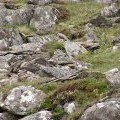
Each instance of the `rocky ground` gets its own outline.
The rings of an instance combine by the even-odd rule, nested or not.
[[[119,120],[120,118],[120,5],[119,0],[1,0],[0,3],[0,120]]]

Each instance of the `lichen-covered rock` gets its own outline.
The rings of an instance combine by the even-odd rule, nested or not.
[[[36,75],[33,73],[29,71],[23,70],[19,70],[18,73],[18,77],[19,81],[34,81],[39,79],[41,78],[37,75]]]
[[[9,63],[8,63],[12,58],[14,55],[12,54],[6,54],[8,55],[4,55],[2,56],[1,54],[0,59],[0,79],[4,79],[7,78],[11,68],[10,67]]]
[[[94,32],[95,31],[89,30],[88,31],[85,35],[81,40],[82,42],[79,43],[86,48],[88,50],[92,50],[93,51],[99,48],[100,44],[99,45],[99,40]]]
[[[95,0],[96,2],[101,3],[108,3],[106,4],[118,2],[120,0]]]
[[[18,82],[18,76],[17,75],[13,75],[10,77],[8,77],[0,80],[0,87],[2,87],[6,85],[12,85]]]
[[[46,95],[43,91],[35,89],[34,87],[28,86],[18,86],[20,87],[13,88],[5,99],[3,103],[1,104],[0,105],[2,108],[6,109],[11,112],[18,115],[25,115],[30,112],[34,110],[35,108],[40,107],[41,104],[43,103],[46,96]]]
[[[72,114],[76,109],[76,103],[74,102],[70,102],[72,103],[66,103],[64,106],[65,113],[66,111],[68,114]]]
[[[49,6],[44,6],[46,7],[37,7],[35,10],[33,17],[30,22],[30,25],[36,28],[37,29],[37,33],[40,34],[51,32],[54,30],[55,22],[56,24],[57,17],[54,13],[53,8]]]
[[[53,0],[53,2],[61,3],[62,2],[80,2],[82,0]]]
[[[5,112],[1,113],[0,114],[0,120],[16,120],[17,118],[13,115],[9,113]]]
[[[7,28],[9,29],[5,28],[0,28],[0,51],[8,50],[10,46],[19,45],[23,44],[24,42],[21,36],[18,31],[12,28]]]
[[[49,61],[50,62],[54,63],[55,64],[62,65],[69,64],[73,63],[70,59],[68,55],[62,51],[58,49],[58,50],[55,51],[53,56],[52,57]]]
[[[52,117],[53,116],[51,112],[46,110],[43,110],[39,112],[31,115],[23,118],[19,120],[53,120]]]
[[[111,70],[110,70],[105,73],[107,80],[110,84],[116,87],[120,87],[120,70],[116,68],[115,68]]]
[[[27,6],[23,6],[22,8],[14,10],[7,9],[2,7],[0,7],[0,26],[10,25],[14,25],[18,24],[16,25],[21,24],[28,24],[33,16],[34,10],[34,6],[28,5]]]
[[[74,42],[66,41],[64,46],[66,51],[66,52],[70,58],[72,57],[86,52],[86,49],[81,45],[79,44],[81,43]]]
[[[116,4],[111,4],[111,5],[106,7],[101,11],[101,15],[105,17],[115,17],[117,14],[119,10],[116,6]]]
[[[114,44],[112,45],[119,46],[120,46],[120,37],[115,38],[112,42]]]
[[[100,15],[96,16],[88,22],[90,23],[97,27],[112,27],[112,22],[107,20],[106,18]]]
[[[53,67],[45,66],[41,66],[41,69],[50,76],[52,76],[59,79],[63,80],[68,79],[72,76],[76,75],[78,71],[79,70],[74,69],[71,69],[71,68],[67,66],[63,66],[59,67],[58,65],[58,67],[54,67],[53,65]]]
[[[53,41],[57,41],[61,39],[57,34],[51,34],[49,35],[42,35],[44,36],[37,35],[30,37],[28,37],[28,42],[31,43],[40,43],[41,45],[42,46],[48,43],[49,42]]]
[[[52,0],[27,0],[27,3],[30,4],[39,5],[43,5],[47,4],[52,3]]]
[[[109,99],[104,102],[99,103],[95,104],[91,107],[86,110],[83,114],[81,118],[78,120],[119,120],[120,118],[120,98],[112,98],[110,99]]]
[[[10,47],[10,50],[15,52],[19,52],[30,51],[35,51],[33,52],[38,51],[40,51],[43,45],[40,43],[25,43],[27,44],[18,45]]]
[[[14,56],[9,62],[9,64],[12,70],[12,72],[18,73],[19,75],[19,71],[21,75],[21,72],[18,70],[20,70],[24,71],[25,69],[26,76],[29,76],[31,74],[32,76],[31,77],[34,76],[35,77],[36,76],[37,78],[36,74],[35,76],[33,74],[34,72],[34,74],[40,70],[40,68],[41,70],[40,65],[46,65],[44,66],[48,65],[47,59],[48,61],[50,58],[48,53],[46,52],[40,52],[40,51],[37,53],[30,51],[32,52],[28,51],[25,51],[27,52],[24,52],[20,54]],[[27,71],[31,73],[28,74],[26,73]],[[21,77],[23,76],[25,77],[23,73]]]

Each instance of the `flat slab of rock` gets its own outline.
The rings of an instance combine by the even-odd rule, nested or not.
[[[28,5],[29,4],[40,5],[45,5],[53,2],[51,1],[53,0],[27,0]]]
[[[41,69],[50,76],[52,76],[59,79],[64,80],[68,79],[74,75],[76,75],[78,71],[79,70],[73,69],[71,69],[71,68],[67,66],[60,67],[56,67],[52,66],[54,67],[48,67],[50,66],[46,67],[48,66],[41,66]]]
[[[53,116],[51,112],[46,110],[43,110],[39,112],[26,117],[19,120],[53,120],[52,117]]]
[[[19,46],[14,46],[10,47],[10,50],[15,52],[19,52],[32,51],[40,51],[42,47],[43,46],[39,43],[25,43],[27,44],[17,45]]]
[[[18,86],[20,87],[13,88],[5,99],[3,103],[1,104],[0,105],[2,108],[6,109],[11,112],[18,115],[25,115],[29,112],[33,110],[38,107],[41,107],[39,106],[43,103],[46,96],[46,95],[43,91],[35,89],[34,87],[28,86]]]

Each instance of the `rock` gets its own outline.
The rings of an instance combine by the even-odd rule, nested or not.
[[[109,20],[113,23],[120,23],[120,17],[119,16],[117,17],[109,18]],[[120,13],[119,12],[119,14],[120,14]]]
[[[120,118],[120,98],[112,98],[110,99],[109,99],[103,102],[95,104],[91,107],[86,110],[83,114],[81,118],[78,120],[99,120],[97,119],[102,120],[119,120]]]
[[[91,31],[92,32],[89,32],[84,36],[86,40],[86,42],[93,43],[98,43],[99,41],[95,33]]]
[[[90,23],[97,27],[112,27],[112,23],[109,21],[104,17],[100,15],[96,16],[88,22]]]
[[[53,120],[52,117],[53,116],[51,112],[46,110],[43,110],[39,112],[31,115],[23,118],[19,120]]]
[[[8,77],[8,76],[10,72],[10,68],[11,70],[9,63],[9,62],[12,58],[14,55],[12,54],[8,54],[6,55],[0,56],[0,64],[1,62],[0,67],[0,79],[4,79],[4,78]]]
[[[58,50],[55,51],[53,57],[48,61],[54,63],[55,64],[62,65],[69,64],[73,63],[70,59],[67,54],[62,52],[62,51],[58,49]]]
[[[52,3],[52,0],[27,0],[27,3],[30,4],[39,5],[43,5],[47,4]]]
[[[85,31],[87,32],[91,32],[95,30],[95,26],[93,24],[89,23],[88,22],[85,26]]]
[[[19,69],[18,74],[19,81],[34,81],[39,79],[40,77],[37,75],[36,75],[33,73],[29,71],[24,70],[20,70]]]
[[[0,49],[1,51],[8,50],[9,50],[9,48],[10,46],[19,45],[23,44],[24,42],[18,31],[12,28],[7,28],[9,29],[4,28],[0,28]]]
[[[57,3],[68,2],[80,2],[82,0],[53,0],[53,2]]]
[[[82,54],[86,52],[86,49],[81,45],[79,44],[81,43],[74,42],[66,41],[64,46],[67,54],[70,58],[77,55]]]
[[[3,103],[1,104],[0,105],[3,108],[15,114],[20,115],[25,115],[29,112],[33,111],[35,108],[40,107],[40,105],[44,102],[46,95],[43,91],[39,90],[37,90],[33,87],[29,86],[18,86],[20,87],[13,88],[5,99]]]
[[[9,45],[8,41],[4,39],[5,40],[0,40],[0,51],[4,51],[9,50]]]
[[[45,6],[47,7],[37,7],[35,10],[33,17],[30,22],[31,23],[29,24],[37,29],[37,33],[40,34],[51,32],[54,30],[55,23],[57,19],[57,17],[54,13],[53,8],[49,6]]]
[[[20,24],[18,25],[22,24],[28,24],[32,18],[33,16],[34,10],[34,6],[29,5],[25,5],[27,6],[24,6],[21,8],[13,11],[12,16],[7,15],[9,16],[6,16],[6,21],[8,17],[9,18],[10,17],[10,19],[9,19],[8,19],[8,23],[9,23],[11,24],[14,25],[18,24],[16,25]],[[10,20],[11,21],[12,19],[12,22],[10,23],[9,21]]]
[[[120,85],[120,70],[119,70],[116,68],[115,68],[111,70],[106,72],[105,74],[108,82],[112,85],[116,87],[119,87]]]
[[[95,0],[96,2],[101,3],[107,3],[108,4],[118,2],[120,0]]]
[[[7,85],[12,85],[18,82],[18,75],[14,75],[16,74],[13,75],[10,77],[3,79],[0,80],[0,87]]]
[[[99,40],[94,32],[95,31],[88,31],[85,35],[81,40],[82,42],[79,43],[86,48],[88,50],[94,51],[95,50],[99,48],[100,47],[99,42]]]
[[[5,112],[4,113],[0,113],[0,120],[16,120],[15,116],[9,113]]]
[[[27,71],[24,73],[26,73],[25,77],[26,76],[28,76],[29,79],[30,74],[33,75],[31,77],[33,76],[33,79],[35,76],[35,78],[38,76],[34,75],[33,74],[33,73],[36,74],[36,72],[37,72],[42,68],[39,66],[44,65],[46,65],[44,66],[48,65],[48,61],[50,58],[48,53],[46,52],[37,52],[39,53],[33,52],[28,51],[26,52],[19,53],[19,54],[14,56],[9,62],[10,68],[11,66],[11,71],[14,73],[20,73],[18,72],[22,73],[18,70]],[[27,73],[26,72],[31,72],[29,73]],[[23,76],[25,75],[23,74],[22,74]]]
[[[101,15],[105,17],[115,17],[117,14],[119,10],[116,6],[116,4],[111,4],[111,5],[106,7],[101,11]]]
[[[119,46],[120,46],[120,37],[115,38],[112,42],[114,44],[112,45]]]
[[[52,66],[54,67],[51,67],[47,66],[49,67],[45,66],[41,66],[41,69],[50,76],[54,77],[58,79],[64,80],[68,79],[73,76],[77,74],[78,70],[74,69],[71,69],[71,68],[67,66],[60,67],[56,67]]]
[[[14,10],[7,9],[5,8],[0,8],[0,26],[11,25],[15,25],[28,24],[32,18],[33,16],[34,10],[34,6],[28,5],[27,6],[23,6],[22,8]]]
[[[60,38],[59,35],[55,34],[51,34],[49,35],[42,35],[44,36],[37,35],[30,37],[27,38],[29,43],[37,43],[42,44],[40,46],[46,45],[48,42],[55,41],[60,41],[58,40],[62,41],[65,39]]]
[[[17,9],[18,8],[13,1],[9,0],[11,1],[6,1],[5,3],[5,7],[8,9]]]
[[[19,52],[31,51],[36,52],[36,51],[40,51],[43,45],[44,44],[38,43],[27,43],[25,44],[19,45],[10,47],[10,50],[18,53]]]
[[[115,52],[119,50],[120,50],[120,46],[113,46],[113,52]]]
[[[75,102],[70,102],[72,103],[66,103],[64,106],[64,110],[69,114],[73,113],[76,109],[76,105]]]

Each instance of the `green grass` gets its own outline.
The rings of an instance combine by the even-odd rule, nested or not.
[[[27,0],[12,0],[17,4],[24,5],[25,4]]]
[[[81,60],[91,63],[90,71],[91,70],[103,72],[107,71],[114,68],[120,68],[120,54],[119,50],[118,52],[111,52],[113,51],[109,48],[110,49],[103,50],[99,50],[95,53],[89,53],[82,55],[76,57],[80,60]]]
[[[69,27],[74,26],[82,25],[90,20],[92,17],[97,15],[103,7],[103,6],[102,4],[98,4],[94,2],[92,2],[86,1],[88,2],[83,2],[79,3],[75,4],[77,3],[70,3],[61,5],[61,6],[66,8],[66,9],[70,11],[70,18],[68,20],[62,21],[57,25],[57,30],[58,30]]]
[[[17,86],[24,85],[28,86],[31,85],[37,89],[42,90],[48,95],[48,96],[45,101],[42,105],[41,108],[37,108],[34,112],[39,111],[42,109],[46,109],[52,111],[54,115],[54,120],[59,120],[62,116],[67,115],[66,120],[73,120],[78,119],[78,116],[80,116],[81,112],[87,105],[91,104],[91,102],[97,101],[101,98],[103,98],[110,89],[110,86],[106,83],[105,78],[105,77],[102,73],[111,69],[116,68],[120,68],[120,51],[114,52],[112,52],[112,40],[120,35],[120,25],[116,23],[113,27],[109,28],[97,28],[96,27],[95,32],[98,37],[100,41],[100,49],[95,52],[96,53],[88,52],[82,55],[76,56],[76,59],[90,63],[91,63],[91,65],[88,70],[89,71],[99,71],[100,73],[93,75],[81,80],[82,79],[73,80],[64,82],[64,83],[58,82],[60,83],[50,83],[42,85],[38,83],[47,79],[45,78],[41,78],[32,82],[26,82],[23,80],[25,82],[18,82],[18,83],[11,86],[9,85],[0,88],[0,91],[7,95],[9,91],[13,88]],[[84,23],[88,22],[90,19],[98,14],[104,6],[102,4],[98,4],[90,1],[90,0],[84,2],[78,3],[77,4],[73,3],[64,4],[58,5],[59,4],[54,4],[54,6],[61,6],[69,10],[70,14],[69,18],[61,20],[57,23],[56,28],[56,32],[62,32],[67,35],[70,39],[75,38],[79,38],[83,37],[85,33],[84,30]],[[63,105],[67,102],[72,102],[70,101],[75,101],[78,103],[77,110],[73,114],[69,116],[64,112],[63,108],[59,107],[59,105]],[[51,56],[53,55],[55,50],[59,49],[65,52],[65,50],[63,42],[59,42],[53,41],[54,42],[49,42],[45,47],[45,49],[47,49]],[[35,34],[36,30],[34,28],[30,27],[27,25],[21,25],[17,26],[14,26],[16,28],[22,33],[27,36]],[[23,4],[27,1],[23,0],[16,0],[17,5],[18,4]],[[11,28],[12,26],[7,26],[5,27]]]
[[[45,47],[48,51],[51,57],[53,55],[55,50],[58,49],[63,50],[61,51],[65,52],[64,43],[63,42],[53,41],[51,42],[49,42]]]
[[[100,49],[95,52],[97,53],[93,53],[89,52],[85,54],[77,56],[77,59],[85,61],[89,63],[91,63],[90,71],[91,70],[103,72],[107,71],[114,68],[120,68],[120,51],[113,52],[112,49],[112,40],[119,36],[120,32],[120,28],[119,30],[120,25],[119,24],[115,24],[113,27],[109,28],[96,28],[95,32],[99,39],[100,43]]]
[[[21,33],[27,36],[30,36],[35,34],[36,33],[36,29],[34,27],[27,25],[20,25],[16,26],[17,28],[20,32]]]
[[[57,84],[57,88],[51,93],[42,106],[42,108],[50,110],[52,110],[54,114],[56,120],[60,119],[62,116],[66,114],[61,107],[59,109],[58,105],[59,105],[63,106],[65,103],[73,101],[77,102],[78,105],[77,108],[76,112],[67,118],[65,119],[68,120],[75,120],[81,113],[81,112],[83,109],[84,108],[92,102],[95,101],[99,100],[99,99],[104,97],[106,93],[109,89],[110,88],[108,84],[105,82],[105,78],[104,75],[100,74],[93,76],[89,76],[89,78],[86,78],[82,80],[79,79],[70,81],[69,83],[68,81],[66,82]],[[57,108],[57,112],[56,110]]]

